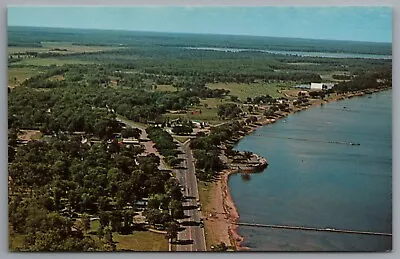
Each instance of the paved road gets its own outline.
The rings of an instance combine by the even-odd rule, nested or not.
[[[185,229],[178,233],[178,240],[182,243],[178,245],[176,251],[206,251],[205,238],[204,229],[198,226],[201,216],[201,212],[197,208],[197,201],[199,198],[197,183],[194,166],[193,156],[189,146],[188,140],[185,144],[180,144],[179,149],[184,153],[179,155],[179,157],[184,159],[182,163],[182,169],[177,169],[176,173],[178,180],[184,189],[183,193],[187,198],[183,205],[184,207],[188,206],[189,208],[185,210],[185,215],[189,217],[180,221],[185,228]],[[192,225],[186,225],[188,224],[194,224]]]

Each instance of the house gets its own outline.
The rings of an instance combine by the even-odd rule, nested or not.
[[[334,85],[333,83],[311,83],[311,84],[310,88],[316,90],[327,90],[331,89]]]

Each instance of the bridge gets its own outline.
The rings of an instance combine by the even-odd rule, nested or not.
[[[255,227],[272,228],[283,229],[296,230],[315,231],[332,232],[343,233],[352,234],[367,235],[388,236],[392,236],[392,233],[372,232],[367,231],[347,230],[331,228],[319,228],[311,227],[299,226],[279,225],[267,224],[247,223],[237,222],[236,225]]]

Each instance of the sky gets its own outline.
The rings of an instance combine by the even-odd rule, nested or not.
[[[251,7],[226,7],[153,6],[77,7],[41,7],[37,6],[33,7],[8,7],[8,26],[24,26],[76,28],[145,31],[170,32],[201,33],[264,36],[324,39],[381,42],[392,42],[392,9],[388,7],[273,7],[269,6]]]

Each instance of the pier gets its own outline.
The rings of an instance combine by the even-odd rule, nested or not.
[[[350,234],[369,235],[388,236],[392,236],[392,233],[373,232],[365,231],[350,230],[346,230],[331,228],[319,228],[300,226],[279,225],[267,224],[247,223],[243,223],[237,222],[239,223],[234,223],[237,225],[254,227],[273,228],[282,229],[297,230],[314,231],[333,232]]]
[[[288,137],[282,137],[269,135],[263,134],[253,134],[253,136],[264,137],[277,138],[282,139],[286,139],[302,141],[316,142],[323,143],[341,144],[348,145],[354,145],[358,146],[360,145],[359,143],[340,141],[333,141],[319,140],[307,139]]]

